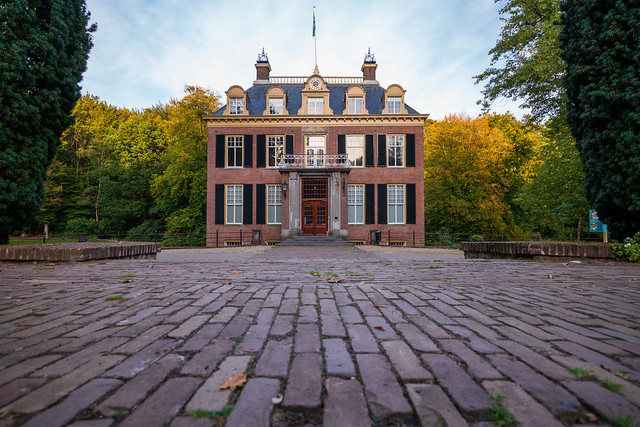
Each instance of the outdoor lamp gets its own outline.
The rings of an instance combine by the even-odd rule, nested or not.
[[[282,185],[282,190],[283,196],[286,200],[287,195],[288,183],[285,181],[283,181],[281,185]]]

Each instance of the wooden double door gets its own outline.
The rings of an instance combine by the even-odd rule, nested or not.
[[[304,235],[326,235],[327,231],[328,206],[327,199],[327,178],[307,178],[302,180],[302,207],[303,225],[302,230]]]

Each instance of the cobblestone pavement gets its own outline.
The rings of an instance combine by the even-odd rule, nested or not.
[[[232,404],[227,426],[306,425],[346,426],[415,425],[484,426],[506,421],[503,406],[524,426],[593,425],[627,421],[629,425],[640,422],[640,265],[605,262],[544,262],[497,260],[464,260],[459,252],[380,248],[334,248],[264,247],[252,248],[162,252],[156,260],[117,260],[62,264],[0,264],[0,425],[59,426],[159,425],[186,426],[223,425],[225,418],[195,418],[193,413],[211,415]],[[246,372],[249,382],[233,391],[219,389],[224,379]]]

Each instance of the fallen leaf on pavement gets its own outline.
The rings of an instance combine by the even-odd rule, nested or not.
[[[589,422],[595,422],[597,421],[597,417],[592,413],[587,413],[586,416]]]
[[[374,305],[375,308],[382,308],[386,307],[386,305]]]
[[[230,274],[237,275],[235,274],[240,274],[240,271],[234,271]]]
[[[34,287],[40,286],[37,284],[32,284],[33,288]]]
[[[39,309],[38,307],[34,307],[33,306],[32,311],[35,311]]]
[[[247,377],[246,372],[238,375],[234,374],[230,377],[224,380],[219,389],[228,389],[234,391],[237,387],[242,388],[247,381]]]
[[[124,279],[120,280],[120,283],[129,283],[133,281],[132,279]]]
[[[229,281],[230,282],[222,282],[222,285],[230,285],[233,283]]]
[[[386,331],[386,329],[382,326],[376,326],[373,328],[379,330],[383,331]]]
[[[359,285],[361,285],[365,284],[365,281],[361,281],[360,283],[359,281]]]
[[[273,404],[277,404],[281,403],[283,399],[283,395],[280,393],[279,393],[275,396],[277,397],[272,398],[272,400],[271,400]]]
[[[327,279],[327,282],[332,283],[341,283],[345,281],[345,279],[343,278],[334,278],[332,277]]]
[[[227,302],[233,302],[233,298],[229,298],[228,300],[227,298]]]

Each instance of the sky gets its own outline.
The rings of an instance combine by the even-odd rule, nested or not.
[[[398,83],[406,90],[405,103],[438,121],[451,113],[479,115],[482,84],[475,86],[473,77],[486,69],[490,64],[489,50],[496,44],[502,25],[498,12],[500,5],[491,0],[224,0],[85,0],[92,19],[98,26],[84,78],[81,84],[83,93],[89,93],[114,106],[141,109],[184,96],[184,85],[199,85],[213,90],[224,98],[224,92],[235,84],[247,89],[256,78],[255,61],[263,48],[269,58],[272,76],[310,76],[314,70],[313,6],[316,6],[316,38],[318,65],[321,76],[362,76],[361,67],[368,48],[375,56],[378,64],[377,79],[383,87]],[[525,113],[512,101],[499,101],[492,110],[500,113],[510,111],[520,118]]]

